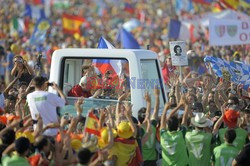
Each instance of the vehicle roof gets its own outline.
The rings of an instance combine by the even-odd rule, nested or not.
[[[68,56],[77,57],[83,57],[81,56],[90,57],[100,57],[127,58],[131,57],[141,59],[155,59],[157,58],[157,54],[154,52],[149,50],[139,49],[96,49],[74,48],[64,48],[66,49],[61,49],[57,50],[52,54],[55,55],[60,55],[60,58],[65,57],[70,57]]]

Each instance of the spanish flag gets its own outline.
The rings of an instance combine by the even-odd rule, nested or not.
[[[63,14],[62,18],[63,32],[67,34],[71,34],[80,33],[80,28],[81,24],[85,21],[85,18],[79,16],[75,16],[66,14]]]
[[[99,136],[100,136],[100,131],[99,120],[93,112],[90,112],[88,115],[87,120],[86,118],[85,128],[85,132],[87,132],[91,134],[93,134]]]
[[[240,6],[244,7],[245,8],[250,8],[250,0],[240,0]]]
[[[125,166],[136,166],[142,164],[143,160],[142,161],[142,156],[138,145],[136,140],[134,139],[126,139],[118,137],[119,138],[115,138],[113,147],[110,150],[110,155],[109,157],[113,156],[117,156],[116,164],[114,165]]]
[[[228,8],[235,10],[238,8],[239,4],[239,0],[220,0],[221,4],[222,3]]]

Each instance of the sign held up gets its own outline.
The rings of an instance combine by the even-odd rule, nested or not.
[[[209,27],[210,37],[209,41],[211,46],[218,46],[231,45],[235,45],[250,44],[250,20],[238,20],[220,19],[210,19],[210,23]]]
[[[186,43],[183,41],[172,41],[170,42],[169,43],[170,47],[170,51],[171,55],[172,65],[177,66],[184,66],[188,65],[188,61],[186,51]]]

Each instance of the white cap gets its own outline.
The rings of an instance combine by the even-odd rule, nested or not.
[[[79,83],[80,87],[82,84],[86,84],[87,82],[87,77],[85,76],[81,78]]]

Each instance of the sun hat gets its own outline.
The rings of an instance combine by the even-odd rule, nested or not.
[[[109,140],[108,134],[109,136],[108,129],[106,127],[104,128],[102,128],[100,133],[101,133],[99,138],[98,139],[98,144],[101,148],[106,146],[108,143],[108,138]],[[117,135],[117,133],[115,129],[112,129],[113,137],[115,138]]]
[[[204,113],[196,113],[195,117],[191,118],[191,122],[194,126],[203,128],[205,127],[212,126],[213,122],[210,120],[206,118]]]
[[[23,137],[27,138],[30,142],[30,143],[34,143],[35,142],[35,138],[33,134],[31,134],[33,133],[29,131],[25,131],[23,132],[17,132],[16,135],[16,139],[17,139],[21,137]]]
[[[121,121],[123,122],[119,123],[118,127],[118,131],[117,133],[119,137],[127,139],[131,137],[133,134],[130,123],[126,121]]]
[[[78,139],[72,139],[71,141],[71,145],[74,150],[77,151],[82,148],[82,142]]]
[[[238,117],[239,117],[240,113],[238,111],[231,109],[230,109],[226,111],[223,117],[223,120],[229,128],[234,128],[236,126]]]

